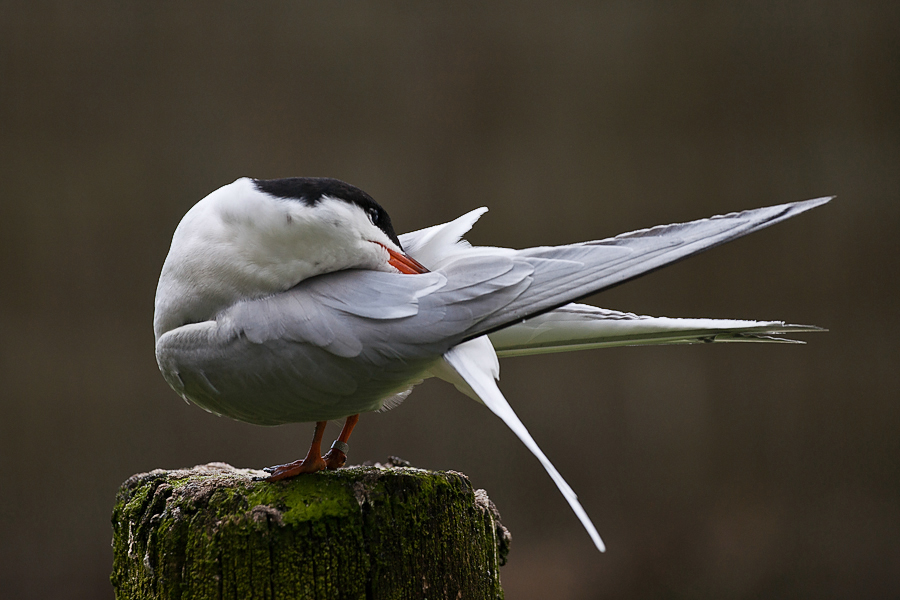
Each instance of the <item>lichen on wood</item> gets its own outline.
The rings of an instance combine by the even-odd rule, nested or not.
[[[301,598],[324,599],[502,598],[499,573],[509,547],[509,534],[499,521],[499,515],[483,490],[474,491],[465,474],[389,466],[354,467],[302,476],[275,483],[252,480],[266,473],[213,463],[184,470],[158,470],[133,476],[120,487],[112,517],[114,560],[111,579],[118,599],[203,599],[268,600]]]

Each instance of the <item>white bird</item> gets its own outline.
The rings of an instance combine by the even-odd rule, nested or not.
[[[306,459],[267,469],[271,481],[344,465],[350,434],[361,413],[396,407],[421,380],[435,376],[450,382],[499,416],[542,463],[600,550],[604,543],[571,489],[531,437],[498,388],[499,357],[622,345],[739,341],[790,341],[770,336],[819,328],[766,321],[654,318],[600,309],[571,302],[701,251],[804,212],[831,199],[822,198],[636,231],[600,241],[520,250],[471,246],[461,238],[487,209],[479,208],[450,222],[397,237],[385,210],[362,190],[340,181],[326,178],[240,179],[211,193],[187,212],[175,232],[157,287],[154,324],[157,363],[165,379],[180,396],[213,413],[260,425],[316,421],[315,435]],[[324,458],[320,448],[326,421],[347,418],[340,435]]]

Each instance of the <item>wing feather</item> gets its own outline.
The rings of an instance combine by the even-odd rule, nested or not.
[[[791,333],[806,333],[822,330],[812,326],[786,324],[781,321],[767,321],[653,317],[615,311],[582,304],[570,304],[494,332],[489,336],[499,356],[507,357],[630,345],[688,344],[722,342],[763,342],[804,343],[796,340],[773,337]]]
[[[533,248],[516,252],[516,259],[527,261],[534,265],[533,281],[527,293],[478,323],[465,339],[489,333],[526,318],[535,316],[632,279],[726,242],[772,225],[828,202],[831,197],[817,199],[727,214],[685,223],[660,226],[624,234],[609,239],[565,246]],[[579,269],[557,270],[554,263],[542,263],[547,259],[573,261],[582,264]]]

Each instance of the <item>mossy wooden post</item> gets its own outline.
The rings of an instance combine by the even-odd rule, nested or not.
[[[508,549],[509,535],[499,522],[499,515],[482,490],[474,491],[464,474],[399,467],[355,467],[303,476],[273,484],[252,479],[263,472],[237,469],[219,462],[187,470],[157,471],[132,476],[120,488],[112,518],[114,557],[112,580],[118,600],[131,599],[325,599],[502,598],[499,570]]]

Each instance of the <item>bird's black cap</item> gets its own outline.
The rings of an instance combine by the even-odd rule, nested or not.
[[[383,231],[397,246],[402,248],[398,238],[393,228],[390,217],[383,207],[364,191],[343,181],[331,178],[295,177],[276,179],[253,179],[256,189],[275,197],[300,201],[309,206],[315,206],[323,197],[327,196],[360,206],[370,217],[374,225]]]

